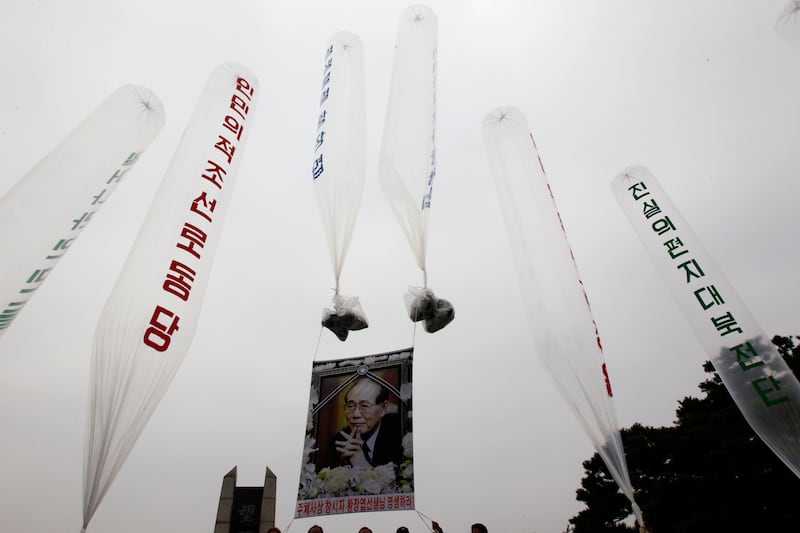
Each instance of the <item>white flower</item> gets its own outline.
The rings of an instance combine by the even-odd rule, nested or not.
[[[413,458],[413,443],[412,432],[408,432],[403,436],[402,443],[404,457],[409,458]]]
[[[343,490],[347,487],[349,479],[349,473],[347,467],[335,467],[337,468],[330,469],[323,481],[323,487],[326,492],[333,493],[337,493]]]
[[[319,402],[319,396],[318,392],[315,387],[312,386],[310,389],[308,409],[309,409],[309,411],[313,410],[314,406]]]
[[[403,383],[400,388],[400,396],[403,401],[407,401],[411,398],[412,388],[410,383]]]
[[[378,480],[373,479],[365,481],[362,485],[362,489],[366,492],[373,494],[380,494],[382,490],[382,486]]]
[[[314,447],[317,439],[306,437],[304,445],[303,455],[305,463],[308,463],[309,457],[310,454],[317,451],[319,449]],[[312,467],[313,469],[313,464]]]

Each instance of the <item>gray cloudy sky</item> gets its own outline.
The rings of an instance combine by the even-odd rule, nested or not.
[[[508,245],[480,133],[482,117],[499,105],[515,105],[527,115],[553,188],[602,337],[621,423],[670,424],[679,398],[697,392],[703,353],[610,193],[610,181],[625,165],[644,164],[654,173],[768,334],[800,334],[797,235],[800,51],[779,38],[772,27],[786,0],[643,1],[429,0],[439,18],[438,161],[429,244],[429,286],[456,305],[457,320],[435,336],[417,331],[414,381],[416,508],[456,533],[481,520],[494,532],[560,532],[581,507],[573,498],[592,447],[541,366],[528,340]],[[362,36],[367,76],[368,184],[342,280],[343,292],[359,296],[372,325],[343,344],[325,332],[318,359],[391,350],[411,345],[413,329],[401,300],[407,285],[422,283],[412,255],[381,194],[375,176],[398,16],[409,3],[396,1],[39,1],[16,2],[0,19],[0,117],[1,195],[117,87],[130,82],[148,86],[162,99],[168,119],[164,130],[0,341],[0,514],[5,532],[78,531],[81,523],[81,478],[91,345],[96,322],[210,71],[225,60],[244,63],[261,79],[262,95],[228,214],[194,343],[171,386],[94,518],[90,533],[211,531],[223,474],[238,464],[240,486],[261,484],[266,464],[278,475],[278,526],[291,521],[303,443],[309,379],[322,309],[330,300],[333,278],[309,175],[326,38],[344,28]],[[413,511],[320,519],[331,533],[353,531],[366,523],[378,533],[406,523],[413,533],[428,531]],[[312,521],[299,519],[290,530],[305,532]]]

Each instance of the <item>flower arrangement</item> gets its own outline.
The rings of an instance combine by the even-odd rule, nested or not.
[[[413,492],[413,470],[412,435],[409,431],[403,436],[404,461],[399,465],[389,463],[374,467],[365,467],[346,465],[332,468],[328,467],[316,472],[315,465],[310,459],[311,454],[316,451],[314,439],[307,435],[304,447],[304,460],[301,471],[298,495],[298,500],[304,500],[331,497],[408,493]]]

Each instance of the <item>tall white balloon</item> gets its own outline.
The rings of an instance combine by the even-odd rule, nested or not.
[[[426,331],[433,332],[453,320],[454,312],[449,302],[436,298],[428,287],[427,256],[428,225],[436,169],[436,94],[438,23],[435,13],[427,6],[419,4],[407,8],[400,16],[398,28],[388,105],[379,160],[378,177],[384,194],[408,241],[417,264],[423,275],[423,288],[411,288],[407,303],[412,320],[425,320]]]
[[[126,84],[115,91],[57,146],[0,199],[0,239],[5,251],[0,264],[0,337],[4,333],[93,216],[108,199],[164,125],[164,112],[161,102],[148,88]]]
[[[734,401],[751,427],[770,448],[796,475],[800,477],[800,383],[730,284],[705,250],[702,244],[650,171],[640,165],[624,169],[614,180],[612,186],[616,198],[670,292],[683,313]]]
[[[326,234],[335,280],[335,292],[331,308],[324,311],[323,324],[334,332],[342,340],[346,340],[349,330],[366,328],[367,322],[357,297],[345,297],[340,294],[340,278],[362,199],[365,177],[366,139],[364,71],[363,47],[360,38],[353,33],[339,32],[331,37],[326,47],[318,118],[312,169],[314,188]]]
[[[515,107],[500,107],[485,117],[483,124],[483,135],[520,283],[535,350],[621,490],[630,501],[637,520],[643,525],[641,511],[635,502],[612,398],[612,392],[599,335],[568,240],[525,116]]]
[[[212,72],[101,317],[95,335],[92,357],[89,423],[85,448],[83,526],[84,530],[167,388],[191,344],[224,218],[252,122],[259,91],[257,79],[247,68],[236,64],[223,64]]]
[[[379,159],[378,177],[384,193],[410,245],[418,266],[426,276],[426,256],[428,225],[436,167],[435,136],[436,114],[436,86],[438,21],[433,11],[425,5],[414,5],[404,10],[399,20],[389,98]]]
[[[331,37],[326,48],[317,132],[314,150],[314,163],[312,169],[314,188],[324,225],[338,294],[341,273],[362,199],[365,177],[366,139],[364,69],[363,47],[359,36],[348,32],[339,32]]]

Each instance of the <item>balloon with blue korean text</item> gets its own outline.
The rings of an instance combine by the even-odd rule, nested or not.
[[[378,177],[385,196],[408,242],[423,277],[423,286],[410,288],[405,297],[409,317],[414,321],[422,321],[427,332],[439,331],[454,319],[454,310],[449,301],[437,297],[428,286],[427,251],[428,229],[436,166],[436,94],[438,23],[435,13],[428,6],[417,4],[406,9],[399,18],[389,97],[379,158]]]
[[[313,185],[324,228],[334,276],[335,285],[332,303],[323,311],[322,324],[333,332],[343,342],[350,332],[367,327],[368,321],[357,296],[344,296],[340,291],[340,279],[361,203],[365,179],[366,140],[364,62],[363,46],[359,37],[353,33],[341,31],[332,36],[326,45],[312,169]]]

